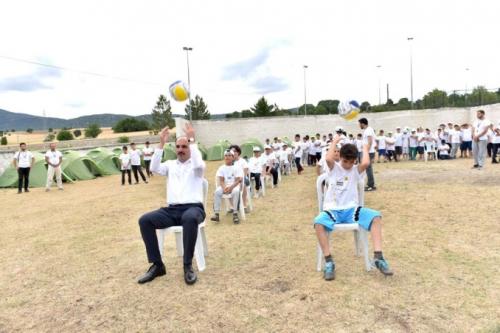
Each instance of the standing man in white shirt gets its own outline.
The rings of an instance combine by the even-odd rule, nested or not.
[[[360,127],[363,131],[363,140],[364,144],[368,144],[368,148],[370,160],[370,162],[366,170],[368,180],[367,181],[367,186],[365,187],[365,191],[372,191],[376,190],[376,189],[372,166],[375,155],[375,132],[372,128],[368,126],[368,120],[365,118],[360,118],[358,121]]]
[[[293,148],[294,160],[295,158],[295,164],[297,168],[298,174],[299,175],[303,172],[303,168],[301,164],[301,162],[303,154],[303,146],[301,141],[300,140],[300,136],[301,135],[297,134],[295,136],[295,140]]]
[[[466,123],[462,125],[461,132],[461,137],[462,143],[460,147],[461,151],[461,158],[467,158],[471,157],[472,151],[472,130],[470,125]]]
[[[24,186],[24,192],[29,192],[29,176],[30,170],[34,163],[35,159],[32,153],[26,149],[26,143],[20,143],[20,150],[15,153],[13,161],[14,166],[17,170],[18,174],[18,194],[21,194]]]
[[[132,171],[135,179],[135,184],[139,184],[139,180],[138,173],[139,173],[143,181],[147,184],[148,182],[142,170],[141,163],[141,156],[142,154],[140,150],[136,149],[136,147],[135,143],[130,144],[131,148],[130,155]]]
[[[234,164],[234,152],[228,149],[224,153],[224,164],[219,167],[216,173],[216,176],[219,183],[214,193],[214,216],[210,217],[213,222],[220,222],[220,212],[222,199],[223,195],[230,195],[233,209],[233,224],[239,224],[238,208],[240,196],[240,189],[243,177],[243,169],[239,166]]]
[[[484,110],[478,110],[476,115],[477,119],[474,123],[472,130],[473,137],[472,148],[474,159],[474,164],[473,168],[481,170],[484,166],[487,142],[488,139],[486,134],[487,134],[490,123],[485,117],[485,113]]]
[[[177,159],[161,163],[163,148],[169,137],[169,130],[167,126],[160,133],[160,142],[152,157],[151,164],[151,171],[159,175],[168,176],[167,185],[167,206],[145,214],[139,219],[140,230],[146,249],[148,261],[153,264],[149,269],[137,282],[141,284],[149,282],[158,277],[166,274],[165,267],[162,261],[157,239],[156,230],[177,226],[183,226],[183,236],[184,256],[183,260],[184,268],[184,277],[186,284],[191,285],[197,281],[197,276],[192,267],[192,260],[198,233],[198,225],[205,220],[205,211],[203,205],[203,188],[205,165],[194,138],[195,130],[190,124],[186,124],[184,131],[185,135],[176,139],[176,149]]]
[[[396,132],[394,136],[395,142],[395,159],[396,161],[401,160],[401,159],[403,152],[403,133],[401,133],[401,127],[397,127],[396,130]]]
[[[54,175],[55,173],[57,184],[59,190],[63,190],[62,181],[62,171],[61,167],[62,161],[62,153],[56,149],[56,143],[50,143],[50,149],[46,152],[45,156],[45,160],[48,165],[47,175],[46,192],[50,191],[51,186],[53,181]]]
[[[146,170],[146,173],[149,179],[152,175],[152,174],[150,170],[151,159],[154,151],[153,148],[150,147],[150,142],[148,141],[145,142],[145,147],[142,152],[143,152],[143,158]]]

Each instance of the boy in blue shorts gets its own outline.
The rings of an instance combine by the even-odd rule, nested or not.
[[[371,232],[374,250],[374,264],[385,276],[394,275],[389,267],[388,262],[384,259],[382,251],[382,224],[380,212],[368,208],[360,207],[358,200],[358,182],[364,178],[365,172],[370,163],[368,143],[364,143],[361,163],[356,166],[356,162],[358,155],[358,151],[356,146],[352,144],[343,145],[340,150],[340,162],[335,162],[334,157],[334,148],[341,138],[336,135],[326,156],[327,171],[329,176],[330,187],[329,191],[334,191],[334,202],[325,204],[330,204],[333,208],[322,212],[314,219],[314,226],[319,243],[325,257],[324,280],[333,280],[335,277],[335,265],[329,248],[328,233],[334,230],[335,224],[344,223],[352,223],[356,222],[364,229]]]

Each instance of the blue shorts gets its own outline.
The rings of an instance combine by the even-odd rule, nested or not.
[[[386,149],[379,149],[378,152],[379,156],[385,156],[386,154]]]
[[[375,210],[367,208],[359,207],[348,208],[350,209],[336,210],[329,210],[321,212],[314,220],[314,224],[320,224],[324,226],[329,232],[333,231],[335,224],[350,223],[357,223],[364,229],[370,231],[373,219],[377,217],[381,217],[381,213]]]
[[[460,146],[460,150],[462,151],[466,151],[467,150],[472,151],[472,141],[463,141]]]

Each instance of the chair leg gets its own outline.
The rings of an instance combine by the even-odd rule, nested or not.
[[[372,263],[369,257],[369,251],[368,236],[368,232],[365,230],[360,230],[362,229],[359,230],[360,240],[362,245],[366,271],[370,271],[372,268]]]
[[[198,271],[204,271],[206,267],[204,252],[201,237],[198,237],[195,245],[195,249],[194,253],[198,268]]]
[[[317,264],[316,268],[318,272],[322,270],[323,262],[323,253],[319,244],[318,242],[317,247]]]
[[[203,244],[204,255],[207,256],[208,256],[208,246],[205,232],[205,228],[204,227],[200,227],[202,228],[199,228],[199,235],[201,236],[201,240]]]
[[[183,233],[181,232],[175,232],[176,241],[176,245],[177,251],[178,256],[183,256]]]
[[[354,230],[353,233],[354,237],[355,253],[356,256],[361,256],[362,252],[360,246],[360,237],[359,232],[358,230]]]
[[[165,230],[163,229],[158,229],[156,230],[157,234],[158,244],[160,253],[163,258],[164,247],[164,244]]]
[[[240,192],[239,203],[238,203],[240,215],[243,220],[246,220],[246,216],[244,208],[243,201],[242,192]]]

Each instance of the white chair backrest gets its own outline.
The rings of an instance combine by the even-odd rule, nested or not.
[[[203,181],[203,204],[204,208],[206,208],[207,202],[208,190],[209,184],[207,180],[207,179],[204,178]]]
[[[327,182],[328,184],[328,175],[324,173],[317,177],[316,184],[317,195],[319,212],[323,211],[324,196],[323,187],[323,181]],[[325,187],[325,193],[328,188],[328,185],[327,183]]]

